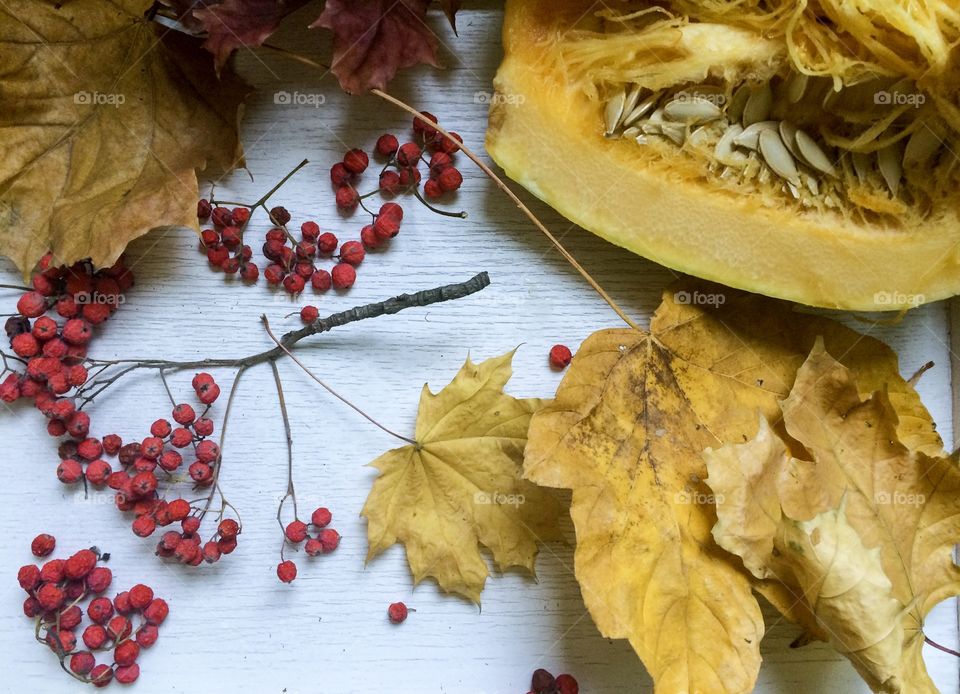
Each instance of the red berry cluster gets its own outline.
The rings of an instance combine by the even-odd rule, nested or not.
[[[292,217],[288,210],[280,205],[269,210],[271,221],[276,226],[267,232],[262,251],[269,263],[264,270],[264,276],[269,284],[282,287],[293,296],[301,293],[309,282],[315,291],[323,292],[331,288],[346,289],[353,285],[356,277],[355,268],[363,261],[365,254],[360,241],[348,241],[340,245],[336,236],[330,232],[321,232],[319,225],[312,221],[301,223],[301,235],[299,241],[286,228]],[[248,207],[212,207],[207,200],[199,200],[198,216],[201,221],[210,220],[214,227],[201,232],[201,249],[205,251],[211,264],[229,274],[239,274],[245,281],[255,282],[260,274],[258,266],[252,261],[253,252],[251,246],[243,244],[243,232],[252,212]],[[339,262],[330,270],[316,267],[316,259],[331,258]]]
[[[36,631],[37,639],[51,648],[69,673],[80,680],[102,688],[114,680],[127,685],[138,679],[140,670],[137,660],[142,648],[149,648],[157,641],[159,625],[166,619],[169,609],[165,600],[156,597],[149,586],[140,584],[120,593],[112,600],[102,595],[111,585],[113,576],[110,569],[97,564],[110,558],[93,547],[75,553],[67,559],[52,559],[39,566],[29,563],[18,570],[18,582],[28,595],[23,605],[24,615],[37,621]],[[39,556],[45,556],[53,551],[55,540],[51,535],[39,535],[32,543],[32,551]],[[84,601],[89,624],[82,630],[80,637],[86,649],[78,649],[77,631],[84,623]],[[111,651],[108,661],[97,664],[96,651]],[[137,614],[139,618],[137,626],[131,620]]]
[[[305,541],[304,550],[310,557],[331,553],[338,547],[341,536],[335,529],[327,527],[332,520],[332,514],[326,507],[319,507],[312,513],[310,525],[298,519],[290,522],[284,529],[285,539],[293,545],[298,545]],[[277,575],[280,581],[286,583],[290,583],[297,577],[297,566],[292,560],[282,560],[277,567]],[[310,529],[311,525],[316,532],[315,536],[310,536]]]
[[[425,162],[427,154],[428,179],[423,185],[423,194],[429,199],[439,199],[445,194],[458,190],[463,182],[462,173],[454,166],[453,157],[459,149],[459,145],[442,136],[435,128],[414,117],[413,122],[413,139],[401,145],[397,137],[388,133],[379,137],[374,148],[374,153],[387,161],[379,173],[378,191],[382,194],[391,195],[419,189],[422,179],[420,164]],[[347,212],[356,209],[367,195],[361,196],[355,186],[359,177],[369,166],[368,154],[361,149],[350,149],[343,159],[331,168],[331,181],[335,189],[337,207]],[[391,237],[378,234],[369,238],[372,243],[367,247],[374,247]],[[420,112],[422,116],[435,123],[439,123],[437,117],[427,112]],[[450,133],[459,143],[463,140],[455,133]]]
[[[536,670],[533,674],[531,684],[531,691],[527,694],[579,694],[579,686],[577,680],[572,676],[568,674],[562,674],[556,677],[546,670],[541,668]]]
[[[213,562],[235,550],[240,527],[236,521],[227,519],[220,523],[217,533],[204,546],[199,531],[203,513],[184,498],[165,499],[160,489],[161,480],[172,483],[184,460],[181,450],[190,449],[196,459],[186,468],[195,490],[212,486],[220,456],[219,446],[208,438],[214,433],[215,423],[206,415],[221,393],[211,374],[197,373],[192,382],[197,398],[205,407],[199,415],[191,405],[183,403],[174,406],[171,415],[173,422],[163,418],[151,424],[149,435],[141,441],[124,444],[119,436],[110,433],[101,440],[89,437],[78,443],[69,441],[60,446],[61,463],[57,474],[64,483],[76,482],[83,476],[94,486],[105,485],[116,491],[115,500],[118,510],[135,514],[131,529],[138,537],[149,537],[159,528],[179,522],[181,531],[168,530],[159,541],[156,552],[158,556],[175,558],[182,563],[195,566],[204,561]],[[101,456],[118,457],[121,469],[115,472]]]
[[[90,262],[80,262],[70,266],[51,267],[51,257],[48,253],[42,260],[32,279],[33,290],[22,294],[17,303],[17,313],[6,321],[5,328],[13,352],[24,367],[23,372],[10,371],[0,384],[0,400],[10,403],[20,398],[32,399],[36,407],[49,418],[48,429],[51,436],[61,436],[68,433],[79,440],[85,437],[90,418],[76,410],[73,400],[65,396],[86,383],[88,374],[85,362],[88,345],[94,334],[94,327],[106,321],[123,302],[123,295],[133,284],[133,275],[124,265],[122,260],[106,270],[94,271]],[[51,311],[60,318],[51,317]]]

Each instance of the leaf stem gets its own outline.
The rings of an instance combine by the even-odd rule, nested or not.
[[[960,652],[954,650],[946,647],[934,641],[925,635],[924,636],[924,641],[929,645],[941,651],[956,657],[960,658]]]

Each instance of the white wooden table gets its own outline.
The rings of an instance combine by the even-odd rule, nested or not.
[[[652,691],[650,681],[629,645],[601,638],[586,611],[573,576],[571,545],[545,547],[538,562],[539,582],[515,573],[490,578],[481,610],[426,583],[414,589],[400,546],[365,566],[365,522],[358,516],[375,471],[363,466],[395,442],[326,394],[291,363],[280,363],[295,434],[296,477],[301,508],[329,505],[344,539],[336,554],[307,561],[298,557],[300,576],[291,587],[275,579],[280,537],[274,517],[286,484],[283,433],[269,369],[263,366],[245,375],[225,451],[224,490],[243,515],[244,530],[238,551],[217,565],[190,570],[153,557],[154,541],[135,538],[104,492],[87,498],[55,480],[56,450],[35,410],[22,406],[0,413],[0,446],[5,480],[0,487],[0,525],[3,578],[0,584],[0,649],[6,658],[3,692],[89,691],[59,671],[52,654],[35,643],[14,576],[17,566],[30,561],[29,540],[40,531],[54,533],[63,552],[94,544],[111,553],[117,590],[145,580],[171,602],[171,614],[155,647],[141,657],[139,692],[357,692],[523,694],[536,667],[575,674],[586,694]],[[466,279],[482,269],[490,271],[493,285],[472,298],[340,328],[299,351],[302,358],[321,376],[384,422],[403,431],[411,431],[421,384],[444,385],[469,353],[479,360],[520,346],[510,392],[549,398],[561,378],[546,365],[546,352],[556,341],[575,346],[594,330],[618,325],[618,319],[494,187],[464,163],[468,176],[456,203],[471,213],[467,221],[445,220],[409,203],[402,231],[388,252],[372,254],[360,268],[358,284],[346,295],[327,294],[317,301],[323,314],[408,291]],[[348,98],[328,79],[274,54],[241,55],[243,72],[261,89],[249,104],[244,129],[250,172],[232,174],[218,184],[225,197],[254,200],[304,156],[312,161],[278,196],[298,221],[308,217],[348,238],[358,236],[357,219],[343,221],[334,209],[327,171],[349,145],[370,147],[381,131],[407,132],[410,120],[373,97]],[[248,354],[270,346],[257,318],[265,311],[277,327],[296,327],[299,319],[281,317],[301,305],[261,284],[248,288],[210,271],[188,232],[149,235],[129,248],[139,283],[94,346],[94,356],[187,358]],[[484,100],[499,59],[500,10],[486,2],[461,13],[459,40],[436,18],[449,70],[408,72],[391,87],[399,97],[435,113],[476,148],[482,143],[486,111]],[[798,631],[767,608],[769,631],[762,645],[764,661],[757,692],[799,694],[868,692],[847,662],[825,645],[788,649]],[[540,203],[533,208],[623,307],[646,323],[672,273],[573,227]],[[918,386],[948,445],[952,440],[947,310],[939,303],[913,312],[895,326],[845,321],[892,344],[900,353],[904,375],[931,359],[937,363]],[[122,381],[93,411],[96,433],[142,438],[153,420],[170,412],[158,379]],[[312,17],[302,11],[278,42],[321,60],[327,55],[327,37],[305,29]],[[957,644],[956,604],[939,605],[927,622],[927,633],[942,643]],[[926,662],[942,692],[958,692],[957,661],[927,647]],[[323,95],[323,106],[276,105],[272,94],[280,90]],[[417,609],[400,628],[386,622],[386,606],[398,599]],[[171,379],[175,394],[188,398],[190,372]],[[12,309],[12,295],[0,295],[6,312]],[[0,281],[16,280],[6,264]]]

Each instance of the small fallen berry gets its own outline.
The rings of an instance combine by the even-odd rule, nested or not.
[[[549,356],[549,362],[554,369],[562,370],[569,365],[572,359],[572,354],[570,349],[564,345],[560,344],[556,344],[550,349]]]
[[[319,311],[316,306],[308,305],[302,308],[300,312],[300,318],[305,323],[313,323],[319,318]]]
[[[40,534],[35,537],[31,544],[31,550],[34,555],[38,557],[42,557],[47,556],[52,553],[55,547],[56,541],[52,535],[46,534]]]
[[[397,602],[389,605],[388,610],[388,616],[391,623],[395,624],[399,624],[405,621],[408,615],[408,607],[402,602]]]
[[[556,681],[553,675],[545,669],[540,668],[534,671],[531,681],[531,689],[538,694],[554,694]]]
[[[289,560],[287,560],[278,564],[276,571],[278,577],[281,582],[290,583],[296,578],[297,572],[297,568],[295,563]]]
[[[556,677],[555,683],[558,694],[579,694],[579,686],[577,680],[572,676],[568,674],[562,674]]]

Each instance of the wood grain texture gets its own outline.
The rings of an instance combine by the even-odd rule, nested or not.
[[[627,643],[602,639],[586,612],[573,575],[571,545],[550,545],[541,553],[537,581],[512,573],[489,580],[481,609],[440,593],[432,582],[413,588],[401,548],[395,548],[365,567],[365,525],[358,515],[375,472],[364,465],[396,442],[336,401],[288,361],[280,364],[295,434],[296,480],[302,510],[327,504],[344,539],[335,555],[300,562],[300,576],[292,586],[280,585],[274,574],[281,538],[273,515],[285,488],[283,432],[269,369],[261,366],[244,376],[226,446],[223,488],[244,517],[239,551],[217,565],[190,570],[160,562],[152,553],[153,542],[134,537],[105,493],[84,497],[55,480],[56,450],[36,412],[22,405],[0,414],[0,455],[6,475],[0,491],[1,580],[0,643],[9,665],[2,691],[89,692],[58,671],[52,655],[33,642],[30,622],[19,613],[22,596],[12,574],[30,558],[28,543],[38,531],[52,532],[64,551],[95,544],[110,552],[118,590],[145,580],[172,604],[158,644],[141,658],[142,678],[132,692],[271,692],[524,694],[534,667],[575,673],[585,694],[650,692],[650,682]],[[454,206],[469,210],[468,220],[446,220],[410,203],[402,231],[388,252],[370,254],[352,291],[316,298],[322,315],[397,294],[466,279],[483,269],[491,274],[492,286],[466,299],[345,326],[315,339],[298,354],[320,376],[393,429],[411,432],[421,384],[441,386],[454,375],[468,352],[477,360],[520,346],[509,391],[516,395],[550,397],[561,377],[547,367],[546,352],[556,341],[575,346],[594,330],[618,325],[616,317],[493,186],[464,166],[469,173]],[[240,55],[241,70],[260,88],[248,109],[244,130],[251,176],[240,171],[217,182],[218,195],[254,200],[305,156],[313,162],[276,197],[300,220],[309,217],[344,238],[357,238],[361,217],[341,218],[334,209],[327,171],[348,146],[370,146],[381,131],[407,131],[409,120],[372,97],[346,97],[330,78],[266,51]],[[152,233],[129,249],[139,281],[92,349],[96,357],[194,358],[251,354],[272,346],[257,320],[265,311],[278,331],[297,327],[298,319],[282,317],[303,304],[259,285],[249,288],[210,271],[188,232]],[[418,70],[399,78],[392,92],[436,114],[479,150],[482,141],[490,82],[499,58],[500,11],[494,3],[470,4],[459,20],[459,40],[435,17],[447,71]],[[930,359],[937,363],[918,386],[948,442],[953,438],[946,307],[940,303],[912,312],[895,325],[844,315],[846,324],[889,342],[900,352],[906,376]],[[789,650],[797,630],[766,608],[769,632],[762,645],[764,663],[757,691],[766,694],[860,693],[868,691],[845,660],[822,644]],[[624,308],[645,325],[673,273],[584,233],[525,195],[543,219]],[[169,408],[158,379],[124,379],[92,410],[95,433],[140,438]],[[276,43],[296,47],[317,60],[327,54],[327,37],[307,30],[310,9],[296,13]],[[945,602],[928,619],[929,636],[948,645],[958,642],[954,604]],[[957,662],[929,648],[926,661],[942,692],[958,692]],[[386,605],[400,598],[418,610],[399,628],[386,622]],[[317,95],[320,106],[278,104],[275,92]],[[175,394],[188,398],[190,372],[170,379]],[[0,282],[16,278],[7,265]],[[12,307],[13,295],[1,294],[0,301]],[[258,217],[255,238],[267,227]]]

